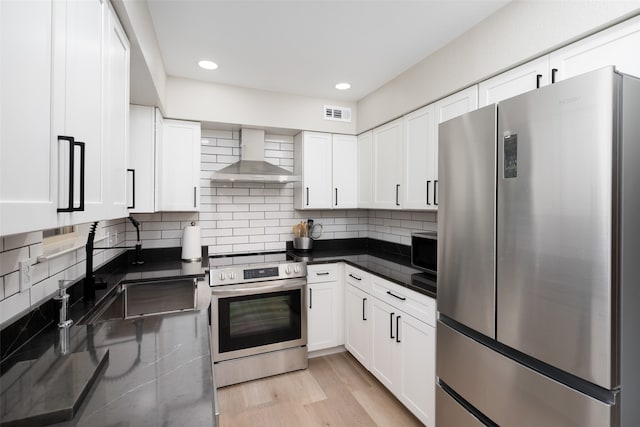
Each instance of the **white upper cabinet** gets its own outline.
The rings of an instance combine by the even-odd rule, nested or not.
[[[295,136],[294,155],[295,173],[301,176],[301,181],[294,183],[294,209],[341,209],[357,207],[358,157],[357,139],[355,136],[313,132],[304,131]]]
[[[125,210],[127,122],[129,65],[129,44],[115,15],[105,0],[76,1],[0,2],[1,36],[1,99],[2,105],[0,153],[1,170],[0,185],[0,236],[127,215]]]
[[[434,195],[435,182],[437,178],[436,171],[437,158],[436,153],[435,110],[433,104],[404,116],[404,163],[403,208],[408,209],[436,209]]]
[[[160,114],[156,108],[147,106],[130,105],[129,144],[129,167],[128,204],[131,213],[151,213],[155,211],[155,185],[154,181],[155,167],[156,116]]]
[[[332,158],[333,208],[337,209],[350,208],[357,208],[358,170],[358,147],[357,137],[352,135],[338,135],[334,134],[332,137]]]
[[[332,205],[332,135],[328,133],[305,132],[296,135],[294,143],[294,166],[296,174],[301,176],[301,181],[294,183],[294,205],[296,209],[330,209]]]
[[[127,190],[129,186],[127,172],[129,149],[129,86],[130,52],[129,42],[112,8],[109,6],[105,40],[106,74],[105,125],[104,129],[106,145],[107,185],[109,190],[108,207],[108,218],[119,218],[128,216]]]
[[[58,201],[61,207],[67,207],[73,212],[58,219],[65,225],[98,220],[104,218],[107,207],[107,177],[105,160],[108,154],[103,129],[105,97],[103,87],[106,66],[105,49],[105,30],[107,22],[107,4],[99,0],[54,2],[53,121],[53,133],[58,137],[72,138],[75,144],[74,169],[71,169],[70,140],[60,139],[60,161]],[[73,174],[73,192],[69,182]],[[79,164],[84,173],[77,169]],[[70,197],[73,203],[69,204]]]
[[[163,121],[162,132],[162,138],[158,142],[156,148],[158,157],[156,174],[158,190],[156,201],[156,211],[181,211],[186,212],[200,211],[200,158],[201,130],[200,123],[167,119]]]
[[[373,130],[372,136],[373,158],[373,208],[386,209],[400,209],[402,206],[402,194],[401,185],[403,177],[403,119],[401,118]]]
[[[51,119],[52,4],[48,2],[0,1],[0,236],[55,227],[57,222],[57,186],[49,184],[57,175],[57,139],[51,137]]]
[[[549,61],[549,56],[547,55],[529,62],[482,82],[478,85],[479,97],[479,107],[483,107],[503,100],[550,84]]]
[[[640,17],[636,17],[567,46],[550,54],[550,64],[552,75],[552,82],[563,80],[593,70],[610,65],[614,65],[618,71],[640,77],[640,56],[637,49],[640,45]]]
[[[358,199],[357,206],[360,208],[373,208],[373,160],[372,131],[369,131],[362,134],[358,135],[357,139],[358,151],[358,180]]]

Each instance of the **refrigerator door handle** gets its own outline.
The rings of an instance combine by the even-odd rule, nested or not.
[[[396,319],[396,342],[399,343],[401,342],[399,334],[399,321],[401,318],[401,316],[397,316]]]

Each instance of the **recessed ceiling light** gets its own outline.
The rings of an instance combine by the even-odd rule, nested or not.
[[[213,70],[218,68],[218,65],[215,63],[211,61],[207,60],[202,60],[198,62],[198,64],[201,68],[209,70]]]
[[[343,82],[345,83],[339,83],[335,85],[335,88],[339,90],[346,90],[351,88],[351,86],[349,83]]]

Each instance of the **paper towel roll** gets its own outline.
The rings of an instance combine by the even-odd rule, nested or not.
[[[183,231],[182,246],[182,253],[181,260],[191,262],[201,261],[201,253],[200,228],[193,221],[190,226],[186,226]]]

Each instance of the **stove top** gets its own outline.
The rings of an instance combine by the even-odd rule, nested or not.
[[[266,252],[264,253],[255,253],[232,255],[222,255],[212,256],[209,258],[210,276],[210,286],[221,286],[235,284],[294,278],[306,277],[306,263],[295,260],[285,252]]]

